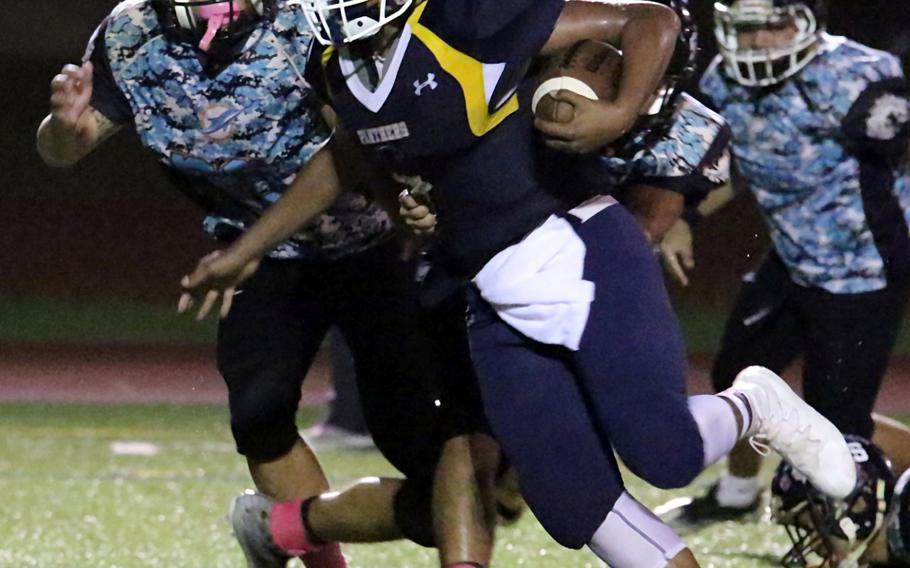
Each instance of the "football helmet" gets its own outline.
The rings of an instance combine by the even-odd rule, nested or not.
[[[674,52],[656,96],[652,103],[646,108],[630,132],[612,145],[615,155],[632,156],[666,134],[672,124],[678,98],[683,91],[686,84],[694,75],[696,68],[696,60],[698,53],[698,30],[689,6],[689,0],[667,0],[663,2],[675,11],[681,21],[681,29]]]
[[[352,42],[373,36],[385,25],[393,21],[407,12],[415,0],[299,0],[311,28],[317,40],[324,45],[339,45]]]
[[[895,483],[890,461],[877,446],[862,438],[848,435],[846,439],[857,466],[857,486],[849,497],[843,500],[837,500],[826,496],[809,484],[805,478],[787,462],[780,463],[773,480],[771,510],[773,520],[784,527],[793,545],[781,560],[785,567],[806,567],[810,561],[820,568],[856,568],[869,543],[883,530],[885,518]]]
[[[277,12],[277,0],[152,0],[165,33],[176,39],[198,44],[201,50],[208,51],[213,42],[226,40],[230,41],[244,36],[260,23],[262,19],[272,20]],[[245,9],[246,6],[252,7],[252,11]]]
[[[740,84],[751,87],[763,87],[776,84],[796,74],[812,60],[818,52],[821,35],[825,32],[827,9],[825,0],[717,0],[714,5],[714,28],[719,50],[723,58],[727,73]],[[793,38],[772,47],[762,47],[740,46],[741,33],[760,30],[776,31],[786,29],[791,26],[795,27]]]

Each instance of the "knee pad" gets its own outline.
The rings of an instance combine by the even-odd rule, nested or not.
[[[432,499],[432,477],[424,477],[417,479],[407,479],[395,497],[394,503],[396,523],[404,536],[409,540],[419,545],[430,548],[436,546],[433,528]]]
[[[242,390],[231,390],[229,400],[231,419],[231,429],[239,453],[251,459],[262,461],[269,461],[285,455],[299,439],[296,423],[296,414],[299,394],[293,394],[282,388],[269,388],[270,384],[264,381],[261,386],[252,380],[250,387]]]
[[[599,558],[614,568],[661,568],[665,566],[684,549],[685,545],[679,536],[655,515],[624,491],[590,542],[589,547]]]

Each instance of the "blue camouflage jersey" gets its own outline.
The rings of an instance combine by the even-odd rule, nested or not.
[[[730,130],[723,118],[687,93],[682,93],[678,99],[668,127],[664,133],[631,156],[604,156],[601,161],[611,177],[611,185],[619,187],[635,184],[643,184],[677,192],[685,196],[687,207],[694,207],[713,189],[729,181],[730,171]]]
[[[824,35],[818,55],[798,75],[770,89],[743,88],[725,75],[719,55],[701,80],[701,89],[732,128],[734,161],[754,194],[769,226],[773,244],[797,284],[822,288],[833,293],[861,293],[885,288],[890,278],[904,277],[910,267],[910,240],[907,223],[910,206],[910,171],[905,160],[910,123],[910,96],[898,58],[844,38]]]
[[[280,0],[278,14],[273,22],[265,21],[250,34],[234,60],[216,74],[206,73],[196,46],[165,38],[150,0],[127,0],[118,5],[98,29],[85,56],[94,62],[95,72],[92,106],[117,123],[132,123],[142,143],[179,179],[181,189],[208,212],[203,227],[215,237],[232,239],[255,221],[266,207],[278,200],[307,161],[327,142],[332,132],[320,115],[322,103],[303,78],[312,37],[300,6]],[[328,210],[271,253],[272,257],[330,259],[358,252],[386,239],[391,233],[391,221],[385,213],[361,194],[346,193]]]

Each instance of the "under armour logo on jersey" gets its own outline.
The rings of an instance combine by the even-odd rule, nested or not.
[[[422,95],[424,89],[428,87],[432,90],[434,90],[438,87],[438,83],[435,81],[436,77],[434,73],[428,73],[426,81],[422,82],[415,80],[413,84],[415,89],[415,95],[420,96]]]

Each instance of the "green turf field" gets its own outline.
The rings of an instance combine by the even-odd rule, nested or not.
[[[250,486],[244,465],[232,449],[225,408],[209,406],[101,406],[0,404],[0,568],[123,568],[146,567],[189,568],[244,567],[242,556],[231,535],[224,516],[231,497]],[[772,566],[787,542],[781,530],[767,524],[725,525],[692,536],[689,541],[705,567],[732,568]],[[559,549],[528,515],[517,526],[500,530],[494,565],[502,567],[540,567],[579,568],[601,566],[588,553]],[[436,565],[434,552],[406,543],[345,547],[353,568],[404,568]],[[342,485],[360,476],[395,473],[376,452],[326,452],[322,457],[334,485]],[[669,496],[647,488],[639,481],[630,480],[631,491],[648,505],[657,505]],[[155,455],[119,455],[111,449],[124,442],[141,442],[152,445],[137,448],[158,450]],[[301,425],[313,420],[316,414],[302,415]]]
[[[0,342],[13,343],[20,342],[62,344],[112,343],[123,344],[200,344],[213,343],[215,336],[215,319],[211,317],[203,323],[196,322],[190,317],[178,317],[175,312],[176,298],[173,305],[137,304],[120,301],[102,301],[79,302],[48,298],[0,295]],[[676,306],[686,343],[691,352],[708,353],[714,352],[719,344],[728,308],[706,305],[698,305],[679,301]],[[894,352],[898,355],[910,355],[910,326],[904,325],[898,337]]]

